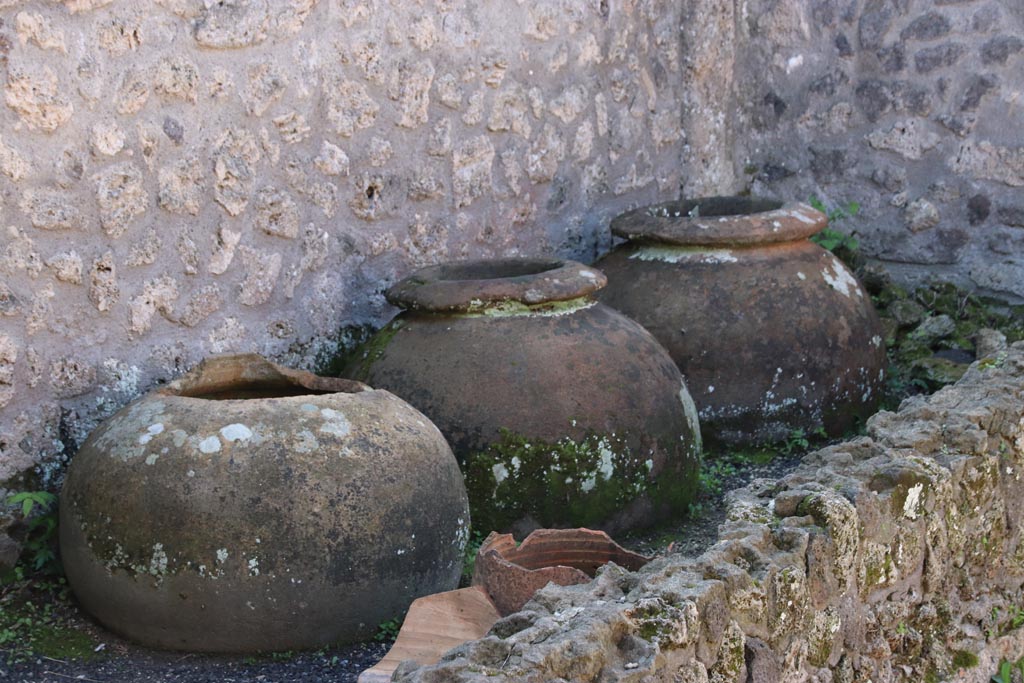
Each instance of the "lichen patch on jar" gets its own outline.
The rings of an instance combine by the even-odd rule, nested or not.
[[[138,441],[139,445],[144,445],[150,442],[154,436],[161,434],[164,430],[164,425],[161,423],[156,423],[148,426],[145,433],[140,436]]]
[[[205,454],[210,454],[218,452],[221,450],[221,442],[218,436],[210,436],[198,442],[198,447],[199,451]]]
[[[249,440],[253,435],[252,430],[244,424],[238,423],[233,423],[222,428],[220,432],[224,439],[229,442],[233,442],[245,440]]]
[[[848,298],[851,296],[851,292],[862,298],[863,294],[856,279],[843,265],[839,260],[833,257],[831,267],[835,274],[829,272],[829,267],[827,266],[821,271],[823,278],[828,285]]]
[[[654,246],[645,244],[632,253],[628,258],[646,261],[659,261],[672,264],[689,263],[696,263],[719,264],[734,263],[739,260],[730,249],[711,249],[696,247],[662,245]]]

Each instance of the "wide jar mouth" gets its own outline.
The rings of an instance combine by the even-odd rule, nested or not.
[[[419,269],[390,288],[385,295],[389,302],[406,310],[445,313],[482,313],[490,308],[517,304],[530,308],[583,298],[605,286],[607,279],[600,271],[572,260],[537,258],[504,258],[449,262]]]
[[[617,236],[641,243],[654,243],[683,246],[752,246],[803,240],[819,232],[827,226],[828,220],[825,214],[804,203],[781,201],[767,198],[730,196],[714,196],[676,200],[639,208],[617,216],[611,223],[611,232]]]
[[[366,385],[352,380],[319,376],[309,372],[287,368],[275,364],[256,354],[231,354],[208,358],[187,374],[166,386],[161,393],[187,398],[216,401],[233,400],[273,399],[339,393],[358,393],[367,389]]]

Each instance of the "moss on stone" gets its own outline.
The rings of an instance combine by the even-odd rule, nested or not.
[[[359,346],[345,359],[344,364],[345,369],[342,375],[362,382],[367,382],[373,364],[381,358],[394,337],[404,326],[404,321],[399,318],[395,318],[382,328],[368,340]]]
[[[670,466],[657,476],[652,475],[654,461],[632,453],[627,434],[604,435],[590,432],[579,441],[566,437],[554,442],[530,438],[502,429],[500,439],[485,450],[467,456],[464,468],[472,518],[477,529],[501,530],[528,516],[544,526],[599,526],[635,500],[646,497],[656,506],[682,512],[692,500],[697,486],[697,476],[682,477]]]
[[[977,666],[979,663],[979,659],[977,655],[971,652],[962,650],[957,650],[952,653],[952,663],[954,668],[971,668]]]

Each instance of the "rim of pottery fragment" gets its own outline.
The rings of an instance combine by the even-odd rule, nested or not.
[[[255,353],[242,353],[208,357],[186,374],[154,392],[160,396],[200,400],[265,400],[334,393],[356,394],[371,389],[366,384],[351,380],[319,376],[310,372],[280,366]]]
[[[711,196],[670,201],[643,207],[622,214],[611,220],[611,232],[616,236],[642,243],[655,243],[677,246],[756,246],[803,240],[819,232],[827,226],[829,220],[825,214],[802,202],[785,202],[768,198],[729,196]]]
[[[583,299],[606,285],[607,279],[599,270],[572,260],[549,258],[503,258],[449,262],[420,269],[392,286],[385,295],[389,302],[406,310],[433,313],[476,313],[499,307],[514,309],[517,305],[525,310],[537,307]]]

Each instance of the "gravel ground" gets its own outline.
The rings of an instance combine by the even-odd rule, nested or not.
[[[79,661],[37,657],[25,662],[8,665],[4,650],[0,648],[0,683],[66,683],[73,681],[101,683],[354,683],[361,672],[375,664],[386,652],[391,643],[371,642],[339,647],[312,653],[288,653],[261,657],[223,656],[161,652],[139,647],[110,633],[83,614],[73,604],[57,606],[75,629],[87,633],[102,648],[91,661]],[[664,554],[668,551],[697,556],[717,540],[718,527],[725,519],[724,494],[702,497],[702,511],[698,517],[668,524],[640,535],[619,539],[626,547],[650,555]],[[800,463],[800,455],[779,456],[768,463],[737,466],[736,471],[722,480],[722,492],[738,488],[757,478],[781,478]]]

